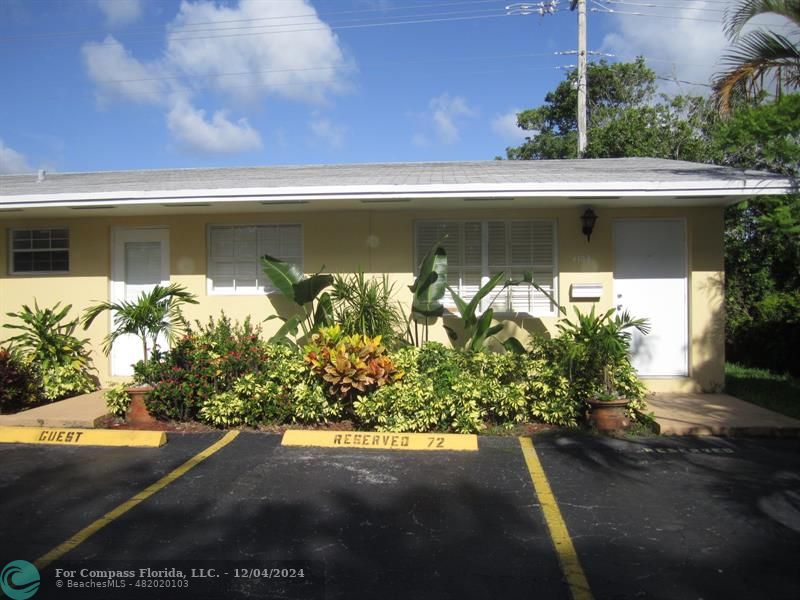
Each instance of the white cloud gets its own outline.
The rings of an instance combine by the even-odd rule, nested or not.
[[[235,153],[258,149],[262,146],[260,134],[250,126],[246,119],[240,119],[235,123],[229,120],[225,111],[216,111],[210,120],[206,119],[205,110],[194,108],[186,99],[177,99],[167,115],[167,121],[169,129],[176,138],[185,146],[192,151],[202,153]]]
[[[285,98],[315,103],[322,102],[328,92],[343,92],[347,87],[347,80],[354,64],[346,58],[335,34],[317,15],[315,9],[305,0],[287,0],[280,2],[265,2],[258,0],[241,0],[234,9],[208,2],[182,2],[178,14],[169,28],[165,60],[177,71],[185,75],[209,77],[212,85],[219,90],[239,98],[250,99],[266,94],[278,95]],[[248,20],[260,27],[255,30],[196,34],[191,31],[200,23],[220,23],[219,29],[231,28],[224,22]],[[259,35],[241,35],[254,32]],[[235,76],[223,75],[236,72]],[[212,26],[202,25],[205,30]]]
[[[411,143],[416,146],[421,147],[426,147],[430,146],[430,141],[427,136],[421,133],[416,133],[412,135]]]
[[[112,26],[120,26],[129,24],[138,20],[142,13],[142,7],[141,0],[97,0],[97,4],[99,8],[104,14],[109,25]]]
[[[629,61],[640,55],[644,56],[649,66],[662,77],[682,82],[659,80],[659,88],[666,93],[710,93],[710,88],[703,86],[691,86],[682,81],[708,85],[715,75],[722,70],[720,59],[730,45],[723,32],[723,11],[727,7],[717,1],[691,0],[684,5],[671,11],[669,16],[685,18],[669,20],[622,15],[611,17],[617,25],[617,31],[606,35],[602,44],[602,50],[616,55],[619,60]],[[773,15],[760,17],[752,22],[757,25],[781,25],[786,23],[785,19]],[[728,5],[734,4],[734,0],[728,0]]]
[[[164,101],[168,87],[165,81],[156,79],[164,74],[157,64],[144,65],[128,51],[110,34],[102,43],[85,43],[82,48],[83,58],[88,74],[98,87],[97,96],[101,105],[107,105],[113,97],[118,97],[139,103],[160,103]]]
[[[5,144],[0,138],[0,174],[12,174],[29,172],[33,169],[28,165],[26,157]]]
[[[531,134],[518,127],[517,122],[517,115],[521,109],[512,109],[507,112],[502,114],[498,114],[493,117],[490,123],[491,130],[500,138],[509,143],[516,143],[524,141],[525,137]]]
[[[475,117],[477,113],[462,96],[452,96],[448,93],[443,93],[429,100],[427,112],[412,115],[422,127],[431,131],[432,135],[441,144],[452,144],[458,142],[460,138],[459,121],[465,118]],[[412,143],[419,146],[426,146],[430,144],[430,135],[422,132],[415,132],[412,136]]]
[[[347,91],[353,67],[329,26],[322,21],[307,0],[286,0],[279,2],[243,0],[233,7],[204,0],[182,0],[177,16],[167,27],[165,48],[161,56],[146,62],[138,59],[111,35],[103,43],[86,43],[82,50],[87,73],[97,87],[98,100],[103,107],[115,100],[164,105],[169,129],[185,146],[206,152],[232,152],[261,147],[261,136],[243,119],[231,120],[225,107],[215,111],[209,121],[193,100],[206,88],[211,88],[229,100],[261,107],[254,101],[270,96],[322,105],[331,93]],[[333,144],[340,143],[343,129],[320,122],[316,133]],[[216,142],[207,135],[212,130],[224,138]],[[237,23],[247,21],[247,30]]]
[[[333,148],[340,148],[343,143],[345,132],[345,128],[332,122],[329,118],[316,118],[310,122],[309,127],[314,136],[324,141]]]
[[[431,110],[434,129],[440,142],[448,144],[456,143],[460,138],[460,132],[456,123],[456,120],[461,117],[473,117],[477,113],[469,106],[464,98],[459,96],[453,96],[446,93],[432,99],[429,104]]]

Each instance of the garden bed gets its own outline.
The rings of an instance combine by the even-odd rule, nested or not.
[[[183,422],[173,421],[158,421],[152,425],[138,425],[129,423],[123,418],[113,416],[109,414],[95,421],[95,428],[122,430],[150,430],[180,433],[206,433],[221,430],[207,424],[196,421]],[[306,425],[263,425],[256,427],[234,427],[229,429],[259,432],[281,434],[288,430],[351,431],[363,431],[356,428],[352,421],[344,421]],[[544,432],[562,429],[556,426],[543,423],[522,423],[509,427],[487,427],[479,432],[483,435],[502,436],[529,436]]]

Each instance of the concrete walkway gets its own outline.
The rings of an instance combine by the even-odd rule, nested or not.
[[[725,394],[657,394],[648,398],[648,412],[653,412],[662,435],[706,435],[729,436],[771,436],[794,437],[800,436],[800,421],[774,412]]]
[[[0,426],[66,427],[93,428],[96,420],[104,416],[108,413],[104,396],[105,390],[101,390],[35,408],[12,415],[0,415]]]

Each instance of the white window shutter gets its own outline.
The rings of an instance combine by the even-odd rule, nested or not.
[[[210,252],[213,259],[218,259],[233,258],[235,255],[235,233],[233,227],[213,227],[210,233]]]
[[[500,272],[504,272],[507,278],[521,279],[526,272],[533,273],[534,281],[550,294],[554,292],[555,278],[555,222],[546,220],[526,220],[507,221],[494,220],[490,221],[419,221],[416,227],[416,253],[417,269],[426,252],[446,233],[449,237],[442,243],[448,254],[448,283],[468,302],[478,293],[483,281]],[[552,314],[555,308],[546,295],[529,285],[517,285],[500,294],[493,293],[485,300],[481,309],[485,310],[489,300],[494,299],[493,309],[503,312],[508,311],[530,313],[536,315]],[[449,292],[443,301],[449,306],[453,304]]]
[[[297,265],[302,269],[302,225],[264,225],[262,226],[212,226],[209,231],[209,248],[208,269],[209,291],[220,294],[256,294],[274,291],[263,273],[261,262],[261,257],[267,254]]]

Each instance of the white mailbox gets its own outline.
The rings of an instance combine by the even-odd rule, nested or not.
[[[603,290],[603,284],[599,283],[585,283],[581,284],[571,284],[570,294],[572,299],[580,299],[587,300],[592,299],[596,300],[601,297]]]

